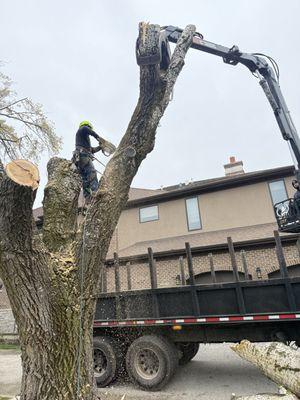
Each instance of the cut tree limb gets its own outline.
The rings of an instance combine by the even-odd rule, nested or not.
[[[244,396],[236,396],[234,394],[231,398],[231,400],[298,400],[298,397],[293,394],[279,395],[281,394],[256,394],[258,395]]]
[[[24,186],[29,186],[35,190],[37,189],[40,181],[39,171],[36,165],[32,163],[27,160],[21,159],[17,159],[19,160],[14,160],[7,164],[6,168],[6,172],[9,178],[13,180],[14,182]]]
[[[263,345],[254,344],[244,339],[240,344],[236,344],[231,347],[239,356],[249,361],[259,368],[265,375],[276,383],[283,386],[297,396],[300,397],[300,355],[298,351],[293,349],[292,348],[281,343],[274,343]]]
[[[48,176],[48,182],[44,190],[43,211],[43,240],[47,247],[51,251],[57,251],[62,248],[64,248],[75,239],[78,213],[78,199],[81,187],[81,178],[71,162],[54,156],[47,164]]]

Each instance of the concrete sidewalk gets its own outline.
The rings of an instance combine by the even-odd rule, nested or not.
[[[0,396],[13,396],[19,393],[20,389],[20,385],[22,374],[20,351],[18,350],[0,350]]]
[[[266,392],[276,393],[277,390],[276,385],[271,382],[254,367],[247,362],[239,358],[230,348],[228,344],[214,344],[210,345],[201,345],[198,353],[194,360],[187,365],[178,369],[171,381],[161,392],[147,392],[134,388],[132,384],[124,379],[116,383],[111,387],[98,390],[102,400],[121,400],[125,394],[124,400],[171,400],[230,400],[232,392],[241,395],[247,395]],[[0,395],[14,395],[19,393],[21,377],[20,352],[15,350],[0,350]]]

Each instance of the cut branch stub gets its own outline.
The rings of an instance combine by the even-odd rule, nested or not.
[[[57,251],[65,246],[72,241],[75,237],[77,225],[78,203],[78,199],[81,187],[81,180],[76,170],[71,162],[60,158],[55,157],[50,160],[47,167],[48,171],[48,182],[45,188],[43,204],[44,217],[43,228],[43,238],[44,242],[50,251]]]
[[[27,160],[21,159],[17,159],[19,160],[14,160],[7,164],[6,168],[5,168],[7,176],[16,183],[23,186],[28,186],[35,190],[38,188],[40,179],[39,171],[36,165]]]

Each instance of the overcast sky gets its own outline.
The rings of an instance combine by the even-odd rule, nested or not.
[[[42,103],[49,118],[55,122],[56,131],[64,140],[61,156],[70,158],[74,145],[74,137],[79,122],[84,119],[90,120],[98,133],[117,144],[125,131],[138,97],[139,70],[135,60],[135,45],[139,21],[183,27],[192,22],[205,39],[230,47],[236,43],[244,52],[261,52],[271,55],[279,64],[281,86],[296,126],[300,127],[300,75],[299,70],[300,0],[198,0],[194,1],[162,0],[149,1],[141,0],[43,0],[1,0],[1,30],[0,59],[5,62],[2,70],[12,78],[20,97],[29,96],[35,101]],[[155,149],[143,163],[134,181],[136,187],[157,188],[193,179],[198,180],[223,175],[223,165],[232,155],[243,161],[246,172],[292,164],[287,144],[282,138],[269,105],[257,81],[245,67],[225,65],[220,58],[190,49],[186,59],[186,64],[176,84],[173,100],[170,104],[158,130]],[[46,155],[40,165],[43,186],[46,180]],[[40,189],[36,205],[40,203],[43,194]],[[101,156],[102,162],[108,160]]]

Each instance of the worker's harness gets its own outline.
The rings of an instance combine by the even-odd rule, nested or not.
[[[88,157],[92,160],[93,160],[93,156],[91,152],[90,152],[85,148],[79,146],[78,145],[73,153],[72,157],[72,161],[77,168],[79,167],[80,157],[83,156]]]

